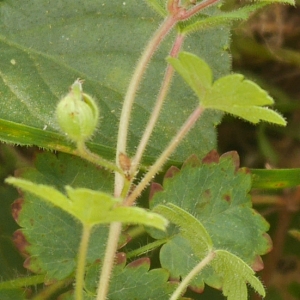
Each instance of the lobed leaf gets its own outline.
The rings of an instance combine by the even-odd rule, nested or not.
[[[264,2],[259,2],[251,5],[247,5],[236,10],[228,12],[219,12],[210,16],[206,15],[198,15],[191,19],[186,22],[181,22],[179,25],[180,31],[184,34],[189,34],[197,31],[206,29],[217,26],[230,24],[232,22],[238,20],[246,20],[251,13],[271,3],[264,1],[263,1]]]
[[[199,258],[203,258],[203,254],[211,250],[213,245],[210,237],[208,233],[204,227],[199,220],[198,220],[193,216],[184,210],[177,206],[171,203],[166,204],[168,205],[159,205],[154,208],[153,211],[159,213],[165,217],[171,222],[179,226],[180,230],[181,236],[188,240],[194,252]]]
[[[221,78],[214,82],[212,87],[202,99],[201,103],[204,107],[221,110],[242,118],[253,123],[259,123],[261,120],[266,121],[280,125],[286,125],[286,122],[283,117],[276,112],[266,107],[260,107],[266,105],[272,105],[274,102],[272,98],[266,92],[253,82],[248,80],[244,80],[243,75],[237,74],[233,74]]]
[[[107,224],[113,222],[135,223],[154,227],[161,230],[164,230],[167,224],[167,220],[155,213],[148,212],[144,209],[136,207],[123,207],[117,205],[121,205],[120,200],[116,199],[108,194],[101,192],[82,188],[74,189],[69,186],[66,187],[68,197],[64,196],[61,192],[52,187],[40,184],[33,183],[27,180],[11,177],[4,180],[8,183],[20,188],[25,191],[29,192],[40,198],[49,202],[55,206],[63,210],[79,220],[83,224],[92,226],[102,224]]]
[[[167,300],[170,298],[171,293],[175,290],[177,283],[168,281],[169,277],[169,274],[167,270],[159,268],[150,270],[150,258],[141,258],[130,263],[125,266],[125,259],[114,268],[108,294],[108,299],[113,300],[133,299],[146,300],[152,299]],[[97,287],[96,285],[99,272],[99,264],[95,264],[88,269],[85,281],[86,290],[88,295],[94,295]]]
[[[243,75],[235,74],[225,76],[217,80],[212,85],[212,73],[208,65],[201,59],[195,55],[187,52],[179,53],[178,58],[167,59],[176,70],[184,79],[187,83],[198,96],[201,105],[207,108],[220,110],[242,118],[253,123],[257,123],[262,120],[274,123],[280,125],[287,125],[283,117],[274,111],[262,106],[267,105],[271,105],[274,103],[272,98],[266,92],[253,82],[248,80],[244,80]]]
[[[72,204],[70,200],[56,189],[52,187],[40,184],[36,184],[27,180],[17,178],[13,177],[10,177],[5,180],[5,182],[10,184],[23,190],[31,193],[43,199],[44,200],[46,200],[55,206],[56,206],[69,213],[76,217],[77,216],[73,213]]]
[[[66,212],[45,201],[27,192],[23,197],[15,201],[13,205],[13,215],[16,221],[21,228],[13,234],[16,247],[26,256],[24,267],[35,273],[47,275],[47,279],[63,279],[71,275],[75,270],[78,250],[82,231],[82,227],[79,221]],[[35,163],[36,169],[30,168],[19,170],[17,174],[28,180],[40,183],[46,183],[54,187],[62,192],[65,191],[64,186],[69,185],[75,188],[85,186],[91,189],[101,188],[104,191],[109,192],[113,189],[112,181],[112,174],[78,158],[73,156],[62,154],[56,155],[49,153],[38,154]],[[92,231],[87,258],[87,265],[98,259],[102,259],[105,251],[105,243],[108,233],[108,225],[101,225],[95,227]],[[122,235],[120,243],[125,244],[127,239]]]
[[[202,60],[197,58],[197,56],[186,52],[182,52],[178,54],[178,58],[168,57],[167,60],[176,70],[184,79],[201,100],[205,96],[206,92],[211,88],[213,77],[212,71],[208,65]]]
[[[262,284],[258,278],[254,276],[254,271],[242,260],[240,258],[225,250],[215,250],[216,256],[211,263],[212,266],[221,277],[223,282],[223,293],[227,298],[229,300],[248,300],[247,282],[262,296],[265,297],[265,292],[264,288]]]
[[[251,175],[244,169],[238,169],[239,160],[237,154],[230,153],[220,157],[210,153],[201,163],[194,160],[190,163],[186,163],[183,168],[172,177],[164,179],[163,190],[155,193],[149,205],[156,211],[156,206],[179,207],[187,213],[192,214],[194,218],[198,220],[210,237],[214,249],[224,249],[243,260],[249,265],[255,265],[259,260],[258,256],[268,252],[271,246],[268,237],[265,233],[269,226],[263,218],[252,209],[251,199],[248,194],[251,187]],[[163,267],[169,270],[173,278],[185,277],[189,272],[207,253],[201,246],[195,251],[195,245],[200,242],[195,240],[199,235],[185,235],[185,224],[180,224],[184,230],[168,232],[169,241],[161,247],[160,260]],[[201,291],[204,287],[204,282],[209,285],[218,289],[222,288],[222,278],[210,267],[206,267],[191,283],[192,288]],[[174,218],[169,220],[173,223]]]

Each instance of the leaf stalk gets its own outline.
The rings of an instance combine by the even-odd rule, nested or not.
[[[149,141],[151,135],[156,124],[162,108],[165,99],[169,89],[174,72],[174,68],[169,64],[168,64],[158,97],[153,110],[138,147],[134,158],[132,161],[132,165],[130,173],[133,177],[137,170],[143,154]],[[179,34],[177,36],[169,56],[176,57],[180,50],[184,40],[184,35]]]
[[[210,6],[219,2],[221,0],[205,0],[200,3],[196,5],[192,8],[183,12],[180,17],[180,21],[186,20],[190,18],[198,13],[202,10]]]
[[[75,296],[75,300],[82,300],[83,298],[84,277],[85,273],[85,267],[86,259],[88,248],[89,241],[92,227],[89,225],[83,224],[83,230],[78,253],[78,258],[76,274]]]
[[[216,254],[214,251],[210,251],[204,259],[191,270],[189,274],[185,277],[174,292],[170,298],[170,300],[177,300],[184,292],[190,282],[196,275],[200,273],[202,269],[206,266],[215,258]]]
[[[77,149],[74,154],[76,154],[82,158],[96,165],[118,173],[120,176],[124,177],[124,173],[122,169],[113,163],[109,161],[90,151],[86,146],[84,142],[80,142],[78,143],[77,144]]]
[[[108,292],[109,286],[109,282],[111,275],[114,263],[116,250],[117,250],[119,238],[121,231],[122,227],[122,223],[118,222],[114,222],[110,224],[109,235],[106,248],[105,255],[102,267],[100,278],[100,280],[97,291],[97,296],[96,300],[106,300],[106,296]]]
[[[206,108],[200,105],[195,109],[171,141],[167,147],[154,164],[149,170],[138,185],[128,197],[125,201],[125,205],[132,206],[136,199],[159,171],[165,163],[169,157],[175,150],[179,144],[187,134],[189,131],[195,124]]]
[[[125,97],[120,118],[117,143],[116,160],[117,166],[119,166],[119,157],[120,153],[126,154],[127,143],[128,135],[128,130],[131,112],[135,97],[141,80],[149,62],[161,42],[171,29],[175,25],[176,21],[172,16],[168,16],[164,21],[158,29],[154,34],[152,38],[149,42],[144,51],[138,63],[131,80]],[[117,172],[115,178],[115,196],[120,195],[123,188],[124,181]]]

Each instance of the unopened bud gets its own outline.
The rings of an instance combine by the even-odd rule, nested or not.
[[[83,142],[90,138],[97,126],[99,118],[99,110],[93,98],[86,94],[82,92],[82,80],[77,79],[70,88],[70,92],[58,103],[56,110],[56,116],[58,123],[60,127],[70,140],[74,142]]]

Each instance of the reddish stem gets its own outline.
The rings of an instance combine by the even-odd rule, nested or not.
[[[198,13],[205,8],[214,4],[220,1],[221,0],[206,0],[196,5],[192,8],[188,10],[183,7],[180,6],[180,1],[178,0],[173,0],[175,1],[170,1],[168,4],[168,10],[172,16],[178,20],[178,21],[182,21],[188,19],[194,15]]]
[[[180,7],[180,0],[169,0],[167,5],[167,9],[170,13],[172,15],[176,14],[176,13]]]
[[[139,197],[141,193],[159,171],[164,164],[190,130],[195,124],[196,122],[202,114],[204,112],[205,108],[199,105],[191,114],[173,138],[167,147],[145,175],[138,185],[136,187],[128,197],[123,203],[124,205],[131,206],[133,205],[137,197]]]

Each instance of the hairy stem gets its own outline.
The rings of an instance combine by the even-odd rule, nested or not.
[[[129,85],[124,101],[120,119],[118,134],[116,157],[116,164],[120,169],[119,158],[120,153],[126,154],[128,130],[130,117],[135,96],[140,82],[150,60],[163,39],[176,23],[176,21],[172,16],[168,16],[163,23],[155,33],[145,49],[139,61]],[[118,222],[115,222],[110,225],[109,235],[102,269],[100,277],[100,281],[97,294],[97,300],[105,300],[108,291],[109,281],[113,266],[115,254],[117,248],[119,237],[121,232],[122,224]],[[119,172],[115,172],[115,184],[114,195],[117,197],[127,194],[131,184],[126,185],[126,191],[124,188],[125,178]]]
[[[53,299],[53,297],[59,290],[63,289],[69,285],[73,282],[73,278],[66,278],[66,279],[55,282],[48,286],[47,286],[41,290],[38,294],[31,298],[31,300],[42,300]]]
[[[122,177],[124,177],[124,173],[123,170],[113,163],[104,159],[96,154],[90,151],[83,142],[79,142],[78,144],[77,142],[77,149],[75,153],[84,159],[91,162],[96,165],[99,166],[103,167],[109,170],[117,172]]]
[[[32,276],[24,277],[19,278],[0,282],[0,290],[5,289],[17,289],[25,286],[36,285],[41,284],[45,282],[45,277],[47,277],[43,274],[44,275],[36,275]]]
[[[211,262],[215,257],[216,253],[212,251],[207,254],[207,255],[200,263],[193,268],[190,272],[183,280],[179,285],[172,295],[170,299],[171,300],[177,300],[184,292],[191,280],[198,274],[199,274],[201,270]]]
[[[139,61],[129,85],[124,101],[120,119],[118,134],[117,146],[116,157],[117,164],[119,167],[119,154],[122,153],[126,154],[127,142],[128,130],[131,112],[136,93],[138,89],[141,80],[149,62],[161,42],[177,21],[172,16],[168,16],[165,20],[155,33],[151,40],[150,40],[143,53]],[[117,172],[115,178],[115,194],[120,195],[123,188],[123,180]]]
[[[142,180],[128,197],[125,202],[126,205],[131,206],[143,190],[150,182],[153,178],[159,171],[169,157],[177,147],[202,114],[205,108],[199,105],[192,113],[186,121],[182,126],[176,135],[172,140],[168,146],[160,156],[155,163],[146,174]]]
[[[83,298],[84,277],[85,273],[85,266],[88,247],[91,230],[92,228],[88,225],[83,224],[83,230],[78,253],[78,258],[76,274],[75,296],[75,300],[82,300]]]
[[[114,222],[110,224],[110,226],[109,235],[106,248],[105,256],[102,267],[100,278],[100,282],[98,286],[97,295],[97,296],[96,300],[105,300],[107,295],[109,286],[109,282],[114,263],[115,255],[118,245],[119,237],[121,232],[122,226],[123,225],[119,222]]]
[[[169,15],[152,37],[145,49],[138,63],[130,83],[124,100],[119,125],[116,154],[116,166],[120,169],[119,157],[121,153],[126,154],[128,130],[131,112],[134,101],[140,82],[150,60],[163,39],[178,21],[181,17],[176,13],[173,15]],[[190,117],[168,147],[163,153],[158,160],[146,175],[144,179],[135,190],[128,198],[129,201],[123,201],[127,205],[132,205],[136,198],[159,170],[169,156],[175,149],[185,135],[194,124],[201,114],[203,109],[199,107],[195,111]],[[111,224],[106,251],[100,278],[97,295],[97,300],[105,300],[108,291],[109,281],[113,266],[114,258],[122,226],[121,223],[116,222]],[[127,194],[130,187],[130,183],[124,190],[125,176],[116,169],[115,176],[115,182],[114,195],[117,197]],[[180,2],[176,0],[173,2],[178,6]],[[214,0],[207,0],[208,2]]]
[[[169,12],[173,12],[175,9],[179,7],[180,1],[181,0],[169,0],[167,6],[167,8]]]
[[[180,20],[185,20],[193,16],[209,6],[210,6],[219,2],[221,0],[205,0],[200,3],[196,5],[192,8],[188,10],[181,14]]]
[[[135,156],[132,162],[132,166],[130,172],[131,176],[134,176],[137,170],[138,166],[140,162],[154,128],[160,114],[160,112],[169,89],[174,71],[173,67],[169,64],[166,69],[165,75],[162,83],[158,97],[150,118],[146,127],[142,138],[137,149]],[[184,37],[183,35],[178,35],[175,41],[169,56],[176,57],[183,43]]]
[[[127,259],[134,257],[136,257],[140,255],[142,255],[151,251],[158,248],[160,246],[166,243],[169,239],[167,238],[163,239],[161,239],[148,244],[137,249],[129,252],[127,253],[126,254]]]

